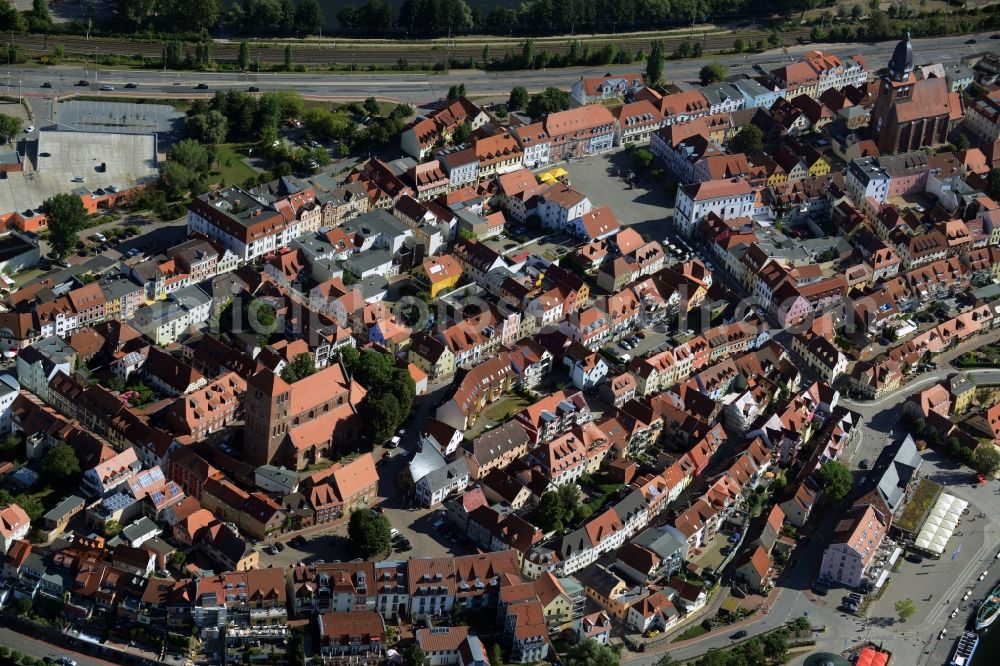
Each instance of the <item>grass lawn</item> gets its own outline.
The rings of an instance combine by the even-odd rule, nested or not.
[[[248,144],[220,144],[216,150],[216,168],[212,170],[213,175],[218,175],[228,185],[236,184],[241,185],[248,179],[257,177],[257,172],[243,161],[248,155]]]
[[[695,638],[704,634],[708,631],[699,623],[688,628],[683,632],[674,638],[671,642],[678,642]]]
[[[493,422],[500,422],[527,407],[530,403],[522,397],[515,395],[511,395],[503,398],[484,410],[484,415]]]

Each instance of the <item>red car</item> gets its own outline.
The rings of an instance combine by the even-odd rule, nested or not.
[[[977,473],[976,478],[978,483],[980,484],[984,484],[988,483],[988,479],[985,475],[981,473]]]

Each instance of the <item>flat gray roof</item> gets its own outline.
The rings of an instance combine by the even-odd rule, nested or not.
[[[93,132],[71,132],[44,130],[39,132],[37,170],[31,170],[30,161],[25,161],[25,171],[9,173],[7,178],[0,181],[0,213],[36,210],[45,199],[58,194],[82,190],[92,192],[113,186],[124,191],[157,177],[156,137],[152,134],[117,134]],[[83,182],[72,182],[77,177],[84,178]],[[103,162],[106,169],[98,171]]]
[[[185,114],[166,104],[139,104],[127,102],[117,102],[69,100],[58,105],[58,121],[60,129],[67,129],[76,131],[133,134],[144,134],[155,133],[163,135],[181,132]]]

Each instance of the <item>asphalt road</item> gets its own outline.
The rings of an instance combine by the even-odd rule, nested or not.
[[[522,85],[534,92],[548,86],[567,88],[582,76],[600,76],[607,72],[641,71],[642,64],[526,71],[492,72],[477,70],[460,70],[442,74],[387,72],[349,74],[331,73],[242,73],[130,70],[105,70],[64,66],[24,69],[0,69],[0,82],[10,94],[17,94],[18,82],[22,93],[34,97],[61,97],[74,94],[97,94],[99,86],[110,85],[116,89],[110,95],[129,97],[155,97],[159,98],[209,96],[219,89],[246,89],[253,85],[262,91],[288,89],[297,91],[305,96],[329,99],[356,99],[374,95],[383,99],[422,104],[444,97],[450,85],[464,83],[472,96],[506,95],[513,86]],[[734,54],[666,63],[664,77],[673,81],[694,81],[705,62],[716,61],[728,66],[731,73],[751,73],[754,63],[768,69],[815,48],[844,57],[861,53],[872,68],[879,69],[887,63],[896,41],[875,44],[857,43],[796,46],[772,50],[761,54],[741,55]],[[913,40],[917,62],[953,62],[992,45],[988,34]],[[80,80],[90,81],[90,88],[74,85]],[[130,83],[138,84],[137,89],[124,89]],[[977,39],[977,44],[964,44],[970,39]],[[207,89],[196,89],[199,84],[208,85]],[[52,88],[41,88],[46,81]]]

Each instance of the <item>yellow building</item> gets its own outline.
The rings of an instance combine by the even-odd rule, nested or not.
[[[455,287],[462,276],[462,268],[457,259],[450,255],[429,258],[413,271],[414,276],[427,288],[431,298],[436,298],[440,293],[445,292]]]
[[[561,581],[549,572],[543,572],[535,582],[535,589],[538,599],[542,606],[543,613],[547,626],[557,629],[566,625],[573,621],[574,615],[574,600],[564,587]],[[579,596],[583,596],[582,586],[573,581],[579,588]]]
[[[810,176],[821,176],[828,175],[831,169],[828,161],[825,158],[821,157],[814,161],[809,165],[808,172]]]
[[[418,367],[432,379],[451,376],[455,373],[456,361],[454,353],[441,341],[425,333],[418,333],[412,336],[408,356],[408,361]]]
[[[965,375],[960,373],[952,378],[949,386],[952,402],[952,414],[960,414],[966,412],[971,406],[976,392],[974,384]]]

